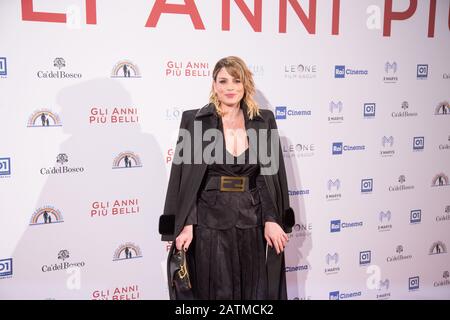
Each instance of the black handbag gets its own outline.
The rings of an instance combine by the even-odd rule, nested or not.
[[[190,274],[189,276],[189,271],[186,253],[184,250],[177,250],[174,242],[173,242],[169,253],[168,260],[168,282],[170,298],[172,300],[194,300]]]

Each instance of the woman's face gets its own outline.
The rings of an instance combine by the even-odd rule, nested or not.
[[[213,81],[214,90],[216,93],[219,101],[223,104],[230,107],[238,105],[244,95],[244,87],[240,79],[237,79],[230,75],[224,67],[219,72],[215,81]]]

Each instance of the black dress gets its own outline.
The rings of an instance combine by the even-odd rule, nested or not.
[[[223,141],[223,147],[224,161],[228,156],[228,161],[223,164],[215,163],[208,166],[204,181],[197,200],[197,213],[194,230],[194,267],[193,286],[195,298],[212,300],[217,299],[242,300],[267,299],[266,244],[264,237],[264,221],[272,221],[275,209],[267,191],[261,183],[258,187],[254,186],[243,192],[227,192],[221,191],[216,188],[210,188],[207,182],[213,176],[245,176],[252,179],[262,181],[263,177],[259,175],[260,168],[258,164],[249,164],[249,148],[236,158],[228,152]],[[219,120],[219,128],[223,131],[222,122]]]

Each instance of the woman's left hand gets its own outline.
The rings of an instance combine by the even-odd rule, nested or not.
[[[288,237],[287,235],[283,230],[278,223],[274,222],[270,222],[269,221],[265,222],[264,234],[265,238],[271,248],[275,247],[277,254],[279,254],[284,251],[284,247],[285,247],[288,241]]]

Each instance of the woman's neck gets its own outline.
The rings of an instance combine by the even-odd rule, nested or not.
[[[222,105],[222,114],[223,112],[222,118],[229,120],[232,120],[237,118],[240,114],[240,104],[237,104],[233,106]]]

